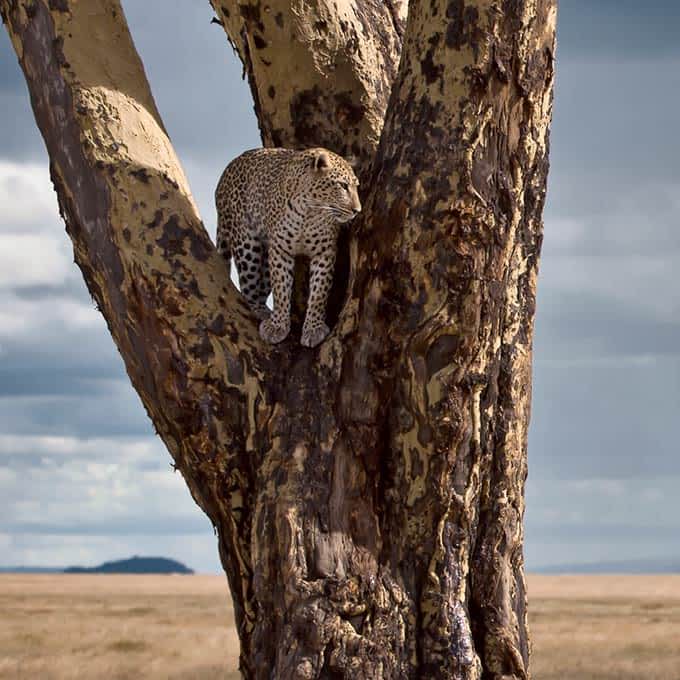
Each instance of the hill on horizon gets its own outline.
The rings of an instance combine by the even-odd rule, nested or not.
[[[135,556],[128,559],[106,562],[98,566],[89,568],[88,567],[74,566],[64,569],[63,573],[77,574],[92,573],[115,574],[193,574],[194,572],[183,564],[177,561],[171,559],[159,557],[145,557]]]

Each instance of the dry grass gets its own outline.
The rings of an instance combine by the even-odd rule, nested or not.
[[[133,679],[238,679],[238,643],[224,578],[207,576],[20,575],[0,575],[0,679],[19,678],[48,680]]]
[[[33,678],[52,680],[103,678],[121,679],[131,678],[207,680],[215,678],[237,680],[238,647],[223,577],[199,576],[0,575],[0,679]],[[534,680],[680,680],[680,576],[633,577],[529,577],[531,605],[530,618],[534,647],[532,664]]]
[[[529,576],[530,620],[534,651],[532,667],[535,680],[680,680],[680,576]]]

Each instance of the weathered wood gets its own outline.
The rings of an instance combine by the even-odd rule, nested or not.
[[[300,1],[211,3],[245,64],[265,144],[322,145],[359,156],[365,205],[353,242],[346,294],[333,335],[316,350],[302,349],[296,336],[273,348],[265,346],[201,224],[184,176],[164,131],[117,0],[0,2],[0,6],[28,82],[37,121],[49,149],[53,178],[77,260],[126,363],[132,381],[196,500],[217,527],[221,555],[234,598],[242,647],[241,668],[245,678],[527,678],[529,653],[522,551],[523,492],[530,397],[531,340],[552,99],[556,0],[411,0],[406,26],[401,3]]]
[[[250,85],[264,145],[303,148],[323,146],[343,156],[357,159],[359,179],[366,179],[379,141],[392,84],[398,66],[406,11],[406,0],[267,0],[211,0],[211,4],[232,45],[239,55]]]
[[[118,1],[64,2],[2,2],[0,7],[29,86],[33,109],[49,153],[51,174],[77,263],[124,360],[129,377],[195,499],[219,530],[221,557],[232,588],[237,621],[247,636],[243,621],[254,616],[252,598],[243,575],[250,571],[249,508],[252,497],[254,433],[243,427],[242,420],[254,425],[270,417],[261,383],[264,377],[256,321],[248,312],[201,222],[182,169],[163,128]]]

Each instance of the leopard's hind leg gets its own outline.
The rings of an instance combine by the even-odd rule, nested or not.
[[[240,289],[250,308],[259,319],[267,319],[271,313],[265,304],[269,293],[267,289],[269,275],[265,275],[264,267],[266,262],[266,246],[258,237],[249,235],[242,238],[232,245],[232,252],[238,272]]]
[[[261,337],[266,341],[272,344],[279,343],[287,337],[290,331],[290,312],[293,281],[294,257],[283,248],[279,242],[269,249],[269,256],[271,280],[274,303],[274,310],[271,317],[262,321],[259,328]]]
[[[310,279],[308,303],[306,315],[302,328],[301,345],[308,347],[316,347],[329,335],[329,329],[325,322],[326,308],[328,296],[332,282],[336,253],[332,243],[328,243],[322,254],[312,258],[310,265]]]

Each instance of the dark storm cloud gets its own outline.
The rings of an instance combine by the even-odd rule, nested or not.
[[[680,321],[662,320],[649,317],[642,322],[640,312],[632,308],[630,304],[615,300],[596,293],[585,296],[581,293],[549,290],[545,285],[539,295],[540,312],[537,317],[535,341],[540,353],[540,358],[546,360],[561,360],[567,362],[571,358],[588,358],[614,361],[637,356],[641,357],[671,355],[677,355],[680,344]]]
[[[148,435],[152,433],[151,425],[138,397],[126,379],[109,382],[107,389],[100,389],[98,394],[70,395],[5,396],[0,398],[0,432],[12,434],[56,436],[99,436],[108,437],[138,435]],[[109,453],[115,458],[115,447]]]
[[[643,58],[654,55],[680,54],[680,4],[675,0],[562,0],[559,4],[559,16],[558,21],[560,54],[564,56],[590,56],[617,51],[622,57]]]
[[[116,536],[153,535],[159,536],[170,535],[205,534],[209,521],[198,513],[194,515],[187,517],[183,516],[170,519],[162,516],[147,518],[144,522],[140,522],[138,517],[134,516],[113,521],[104,519],[100,521],[91,521],[84,518],[72,523],[8,522],[2,525],[4,531],[21,534],[29,534],[71,536]]]
[[[0,358],[0,397],[25,395],[68,395],[93,396],[105,394],[110,388],[107,382],[125,378],[122,361],[103,323],[95,327],[83,328],[63,327],[58,333],[53,327],[48,340],[42,333],[38,336],[19,334],[2,342],[2,354]]]
[[[596,361],[592,360],[551,362],[536,361],[530,441],[530,455],[532,483],[541,478],[568,479],[608,477],[620,479],[670,474],[680,476],[680,463],[677,440],[673,435],[676,426],[680,401],[680,356],[670,357],[637,357],[625,360]]]
[[[554,198],[576,210],[583,204],[570,192],[561,197],[558,188],[564,183],[574,182],[577,192],[585,187],[577,181],[580,173],[587,182],[587,191],[580,193],[586,207],[597,207],[623,180],[636,185],[642,182],[680,176],[680,167],[677,160],[680,149],[680,135],[676,134],[678,112],[680,105],[680,49],[677,54],[667,58],[651,55],[647,61],[631,59],[624,54],[608,53],[597,59],[566,56],[558,63],[552,136],[552,174],[550,180],[550,190]],[[675,31],[680,37],[680,24]]]

